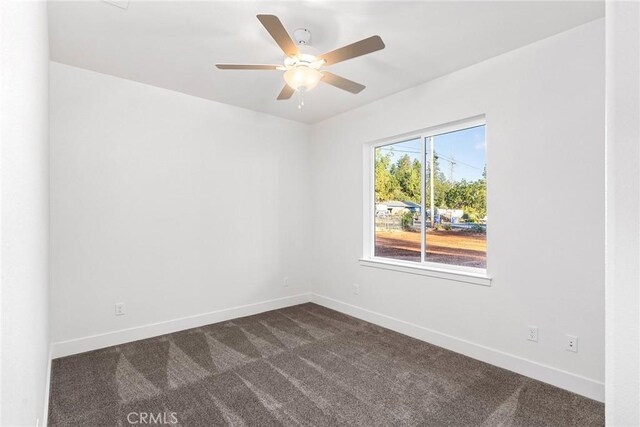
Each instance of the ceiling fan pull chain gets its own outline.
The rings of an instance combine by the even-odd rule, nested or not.
[[[304,88],[299,88],[298,93],[299,91],[299,102],[298,109],[301,109],[304,104],[304,100],[303,96]]]

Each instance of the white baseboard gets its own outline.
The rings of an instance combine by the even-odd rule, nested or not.
[[[311,301],[320,305],[412,337],[517,373],[570,391],[604,403],[604,384],[594,380],[494,349],[426,328],[422,326],[408,322],[327,297],[313,293],[311,293]]]
[[[51,345],[51,358],[57,358],[125,343],[157,336],[215,323],[286,307],[309,302],[311,297],[309,292],[295,295],[229,308],[187,317],[110,332],[66,341],[56,342]]]
[[[71,340],[53,343],[51,347],[51,359],[98,349],[179,331],[295,305],[311,301],[318,304],[432,344],[442,347],[473,358],[579,394],[598,401],[604,402],[604,384],[594,380],[465,340],[421,326],[314,293],[304,293],[296,295],[270,300],[152,324]],[[49,378],[47,378],[47,401],[48,397]],[[49,365],[48,376],[51,370]],[[46,416],[44,420],[46,426]]]
[[[48,424],[49,402],[50,389],[51,379],[52,355],[52,345],[49,346],[48,355],[47,365],[46,380],[45,388],[44,403],[43,414],[40,422],[38,426],[46,427]]]

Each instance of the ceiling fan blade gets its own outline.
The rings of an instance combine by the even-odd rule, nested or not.
[[[285,84],[285,85],[280,93],[277,98],[277,100],[285,100],[290,99],[293,94],[296,91],[289,86]]]
[[[224,70],[277,70],[282,67],[281,65],[261,64],[216,64],[216,68]]]
[[[380,37],[376,35],[351,44],[337,49],[319,56],[319,59],[325,59],[325,65],[331,65],[350,59],[377,51],[382,49],[386,46]]]
[[[258,20],[262,23],[265,28],[287,56],[299,55],[299,51],[296,45],[277,16],[273,15],[257,15]]]
[[[321,81],[354,94],[361,92],[366,87],[358,83],[339,76],[334,74],[327,71],[322,71],[323,77]]]

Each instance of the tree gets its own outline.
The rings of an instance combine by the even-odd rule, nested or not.
[[[400,191],[395,195],[403,201],[411,201],[419,203],[421,198],[421,167],[420,162],[416,159],[412,162],[410,157],[407,155],[403,155],[395,164],[391,166],[390,172],[396,179]]]
[[[375,198],[376,202],[390,200],[397,191],[399,187],[396,178],[392,175],[390,171],[391,158],[393,155],[393,151],[383,155],[381,150],[376,150],[375,155]]]
[[[420,161],[405,154],[394,163],[393,159],[394,153],[392,148],[384,155],[381,149],[375,151],[375,201],[380,202],[393,200],[408,201],[420,203],[422,186],[421,177],[422,165]],[[486,216],[486,167],[483,171],[482,178],[475,181],[468,181],[464,179],[451,183],[440,169],[438,158],[434,157],[434,202],[436,208],[460,209],[464,211],[465,218],[474,222]],[[430,190],[430,178],[429,163],[425,169],[426,195],[426,205],[429,210]]]
[[[451,185],[446,178],[444,173],[440,170],[439,161],[437,155],[434,158],[434,203],[436,207],[442,208],[446,208],[445,197],[446,192],[450,189]],[[426,172],[426,199],[428,203],[430,200],[430,183],[429,185],[430,176],[429,163],[427,163]],[[431,209],[428,205],[426,209]]]
[[[447,208],[454,209],[462,209],[470,220],[477,221],[477,219],[482,218],[486,215],[486,183],[484,179],[476,180],[478,181],[469,182],[464,179],[454,183],[451,188],[446,191],[444,199]]]

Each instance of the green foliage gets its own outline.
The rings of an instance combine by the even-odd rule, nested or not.
[[[375,198],[377,202],[389,200],[396,200],[420,202],[421,192],[420,172],[421,166],[418,160],[411,161],[411,158],[407,155],[402,156],[394,163],[392,163],[393,151],[383,154],[380,150],[376,150],[375,169]]]
[[[408,155],[404,155],[394,164],[390,167],[390,173],[396,178],[402,198],[401,200],[407,200],[419,203],[421,195],[420,163],[417,159],[412,162]]]
[[[380,150],[376,150],[375,169],[375,196],[376,202],[387,200],[392,200],[394,196],[394,193],[398,185],[397,180],[390,172],[391,156],[392,158],[393,153],[389,153],[384,156]]]
[[[440,170],[438,158],[436,156],[434,159],[434,203],[436,207],[445,208],[447,207],[445,200],[445,196],[451,187],[451,183],[446,178],[444,173]],[[429,184],[430,174],[429,164],[426,168],[426,177],[427,181],[426,190],[426,200],[429,204],[431,195],[431,188]]]
[[[416,159],[412,161],[410,156],[404,155],[393,162],[394,153],[392,149],[384,155],[380,149],[375,151],[375,202],[380,202],[392,200],[409,201],[420,203],[421,191],[421,163]],[[463,219],[468,222],[476,223],[486,216],[486,166],[483,171],[482,178],[471,182],[464,180],[450,182],[440,169],[438,159],[434,158],[434,202],[436,207],[448,209],[460,209],[464,211]],[[430,198],[430,187],[429,182],[430,172],[427,164],[425,171],[427,181],[426,190],[426,201],[428,206]]]
[[[476,222],[486,215],[486,184],[484,179],[478,180],[473,182],[469,182],[464,179],[454,183],[444,196],[446,206],[451,209],[461,209],[465,212],[466,218],[463,218],[472,222]]]
[[[407,211],[402,214],[401,219],[401,226],[403,230],[408,231],[412,230],[414,218],[414,214],[409,211]]]
[[[462,219],[466,222],[470,222],[475,223],[479,221],[481,217],[480,218],[476,210],[470,207],[464,209],[464,213],[462,217]]]

